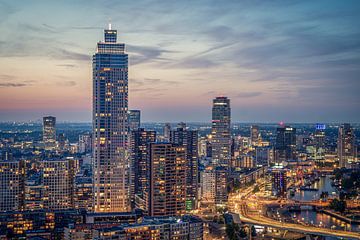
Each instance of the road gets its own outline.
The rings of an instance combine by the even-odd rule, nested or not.
[[[257,198],[251,197],[252,192],[252,188],[248,188],[238,193],[229,195],[229,205],[231,212],[238,213],[242,222],[269,227],[273,227],[278,229],[291,231],[301,233],[305,233],[324,236],[335,237],[340,237],[350,239],[360,239],[360,233],[356,232],[352,232],[340,230],[335,230],[327,228],[322,228],[313,226],[291,223],[281,222],[268,217],[264,216],[261,210],[263,205],[267,205],[271,203],[271,201],[263,201]],[[255,207],[256,211],[251,211],[248,209],[249,205],[253,206],[258,206],[258,208]]]

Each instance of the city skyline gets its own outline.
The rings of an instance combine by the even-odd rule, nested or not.
[[[0,121],[36,120],[45,115],[54,115],[60,121],[91,121],[91,55],[94,50],[93,43],[100,40],[99,36],[111,17],[112,24],[119,32],[119,41],[127,43],[131,70],[129,74],[130,109],[141,109],[143,122],[175,122],[179,121],[208,122],[211,118],[211,99],[220,95],[228,96],[232,102],[233,122],[360,122],[360,114],[355,110],[359,103],[359,85],[357,77],[359,73],[359,31],[353,23],[358,21],[357,13],[360,6],[357,2],[321,2],[314,4],[303,2],[230,2],[220,5],[214,2],[180,3],[157,3],[150,1],[121,4],[109,1],[101,4],[94,2],[85,5],[81,0],[75,4],[69,2],[49,3],[44,1],[19,3],[2,1],[0,11],[0,28],[3,33],[0,38]],[[124,9],[122,14],[117,13],[120,7]],[[132,14],[138,16],[135,20],[131,19]]]

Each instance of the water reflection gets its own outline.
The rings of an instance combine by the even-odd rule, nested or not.
[[[336,189],[331,185],[331,181],[330,176],[326,176],[324,177],[320,177],[320,180],[311,185],[311,188],[315,188],[319,190],[317,191],[296,191],[294,196],[292,197],[294,200],[307,201],[317,200],[319,199],[322,192],[328,192],[330,197],[332,195],[336,192]]]

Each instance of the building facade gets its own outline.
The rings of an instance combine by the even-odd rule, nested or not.
[[[74,200],[75,178],[76,173],[78,168],[77,164],[77,160],[70,158],[66,159],[54,160],[45,160],[41,162],[42,171],[43,177],[43,200],[44,208],[52,210],[69,209],[74,208]]]
[[[146,130],[142,128],[137,128],[139,129],[131,131],[131,139],[130,143],[131,149],[131,170],[132,174],[131,181],[131,193],[134,197],[133,201],[135,202],[138,208],[145,210],[146,213],[149,200],[148,198],[149,194],[150,180],[150,155],[149,157],[150,149],[150,143],[154,143],[156,140],[156,131]]]
[[[136,129],[140,128],[141,124],[141,111],[139,110],[129,110],[128,113],[128,118],[130,131],[136,130]]]
[[[218,165],[228,167],[231,159],[231,125],[230,127],[231,115],[230,100],[226,97],[217,97],[213,99],[212,116],[212,139],[211,143],[212,147],[212,161],[214,165]]]
[[[25,161],[0,161],[0,211],[18,211],[23,209],[24,201],[24,194],[25,172]]]
[[[186,208],[186,150],[184,146],[179,146],[169,143],[150,143],[150,175],[149,216],[177,216],[185,214]]]
[[[56,145],[56,118],[52,116],[45,116],[47,117],[43,117],[43,139],[44,145],[46,150],[51,150],[55,149]]]
[[[196,208],[197,204],[198,186],[198,131],[194,130],[190,130],[186,129],[186,124],[183,123],[178,125],[177,129],[170,131],[170,142],[177,145],[185,147],[186,151],[186,195],[187,201],[186,199],[187,210],[191,210]]]
[[[282,126],[277,128],[276,140],[275,147],[275,159],[276,163],[280,163],[285,161],[298,159],[297,158],[296,151],[296,128],[291,127],[287,126]]]
[[[94,162],[94,212],[105,212],[126,211],[130,208],[129,200],[128,181],[129,177],[128,144],[128,72],[128,56],[125,52],[125,44],[117,42],[117,30],[112,30],[110,25],[104,32],[105,41],[97,44],[96,52],[93,56],[93,128],[94,148],[93,152]]]
[[[344,123],[346,124],[342,124],[339,128],[338,136],[337,147],[339,162],[339,167],[344,168],[351,168],[351,165],[357,162],[357,155],[355,137],[354,130],[351,126],[350,124]]]

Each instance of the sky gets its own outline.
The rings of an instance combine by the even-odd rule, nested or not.
[[[303,1],[288,0],[278,1],[239,0],[215,1],[208,0],[160,1],[148,0],[140,1],[94,1],[90,0],[62,1],[0,0],[0,121],[22,121],[39,119],[45,115],[55,115],[59,121],[91,121],[92,100],[92,81],[91,58],[97,42],[103,40],[103,30],[110,20],[114,29],[118,29],[118,41],[125,43],[129,59],[129,108],[142,110],[142,122],[210,122],[212,99],[217,96],[228,96],[231,100],[232,122],[360,122],[360,1],[345,0]]]

